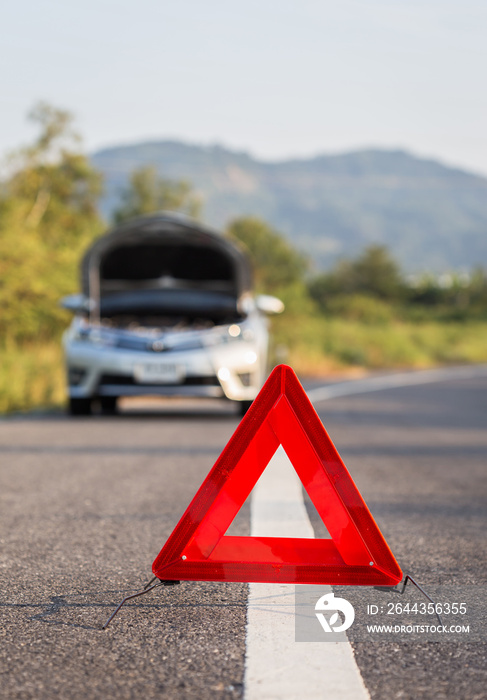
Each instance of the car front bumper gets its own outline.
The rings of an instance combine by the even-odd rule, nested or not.
[[[65,351],[68,378],[69,394],[71,398],[92,398],[102,396],[131,396],[146,395],[227,398],[239,401],[253,400],[258,392],[263,379],[261,363],[253,345],[245,342],[230,346],[168,353],[142,353],[100,346],[87,341],[66,340]]]

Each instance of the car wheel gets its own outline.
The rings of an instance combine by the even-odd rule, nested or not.
[[[100,398],[100,405],[102,413],[106,415],[114,415],[117,411],[117,397],[113,396],[105,396]]]
[[[246,414],[253,402],[251,401],[239,401],[239,413],[242,417]]]
[[[68,408],[70,415],[75,416],[85,416],[91,414],[91,399],[83,398],[70,398]]]

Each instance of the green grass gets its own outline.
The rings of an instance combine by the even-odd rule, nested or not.
[[[433,321],[421,323],[395,320],[386,323],[381,319],[374,322],[355,321],[334,316],[325,317],[310,316],[290,321],[282,317],[275,324],[275,346],[278,350],[277,355],[281,356],[300,373],[309,376],[359,367],[370,369],[421,368],[450,364],[478,363],[487,362],[487,323],[476,321],[454,322],[445,323]]]

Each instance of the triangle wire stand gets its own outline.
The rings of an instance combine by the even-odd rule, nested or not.
[[[174,580],[161,580],[154,576],[143,588],[142,590],[124,598],[103,626],[102,629],[106,630],[111,622],[126,602],[132,599],[146,594],[161,586],[171,586],[180,584],[182,581]],[[419,584],[408,574],[404,578],[400,583],[393,587],[381,586],[374,586],[375,589],[382,592],[392,592],[400,594],[404,594],[408,580],[434,605],[435,613],[441,626],[443,626],[442,619],[438,613],[436,604],[433,600]]]
[[[374,588],[379,591],[384,592],[392,592],[397,593],[401,595],[405,592],[407,582],[410,581],[434,606],[435,613],[438,620],[441,626],[443,626],[443,622],[441,617],[437,610],[437,605],[433,600],[419,584],[408,574],[403,578],[405,579],[395,586],[391,587],[387,587],[375,586]]]
[[[170,586],[180,584],[180,581],[174,580],[160,580],[155,577],[146,584],[142,590],[135,593],[124,598],[101,629],[106,630],[110,623],[127,601],[132,599],[146,594],[150,592],[156,588],[163,586]],[[157,583],[153,582],[157,579]]]

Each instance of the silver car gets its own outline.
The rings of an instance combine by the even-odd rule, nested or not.
[[[81,265],[82,294],[65,297],[61,304],[76,315],[63,337],[69,390],[69,410],[72,415],[90,415],[95,401],[106,412],[115,412],[118,398],[124,396],[147,395],[226,398],[235,401],[243,415],[255,397],[267,375],[268,333],[267,315],[282,312],[283,303],[274,297],[253,295],[251,270],[246,254],[230,240],[190,219],[179,215],[161,213],[132,220],[101,236],[86,252]]]

